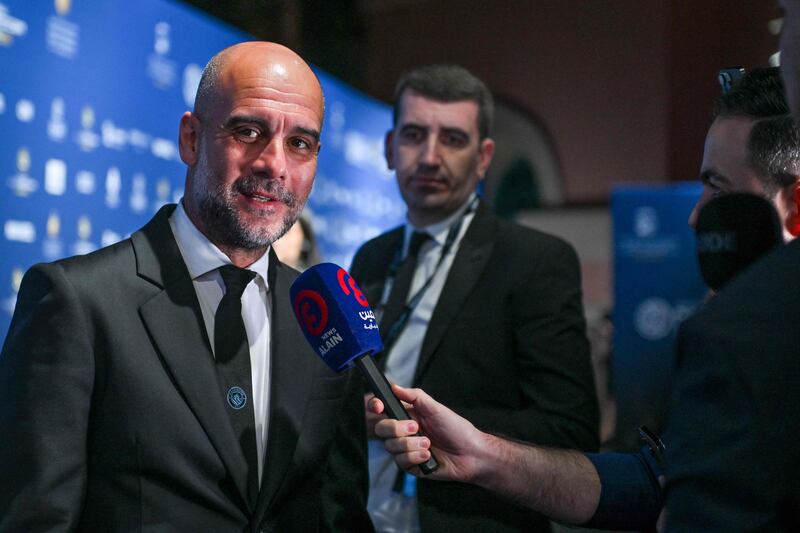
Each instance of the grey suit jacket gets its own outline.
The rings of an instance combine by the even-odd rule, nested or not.
[[[462,240],[426,332],[422,346],[414,383],[485,431],[546,445],[594,450],[598,444],[598,411],[582,309],[579,270],[576,254],[567,243],[552,236],[498,219],[481,204]],[[421,531],[533,531],[550,529],[544,518],[480,489],[457,483],[426,482],[422,477],[418,489]],[[356,254],[351,272],[372,304],[378,304],[392,259],[403,238],[402,226],[366,243]]]
[[[290,310],[288,288],[297,273],[271,257],[271,345],[272,361],[269,430],[262,485],[257,505],[251,509],[246,498],[246,461],[225,412],[212,354],[193,285],[169,227],[168,218],[174,206],[167,206],[131,238],[91,254],[33,267],[24,277],[12,323],[0,359],[0,531],[265,531],[371,530],[365,508],[367,484],[363,410],[357,383],[348,374],[334,375],[306,344]]]

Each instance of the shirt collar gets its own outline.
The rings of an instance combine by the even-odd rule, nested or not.
[[[190,275],[193,280],[213,271],[226,264],[231,264],[231,260],[215,245],[204,236],[189,218],[184,209],[181,200],[178,204],[169,221],[175,238]],[[246,268],[257,273],[266,285],[268,280],[269,254],[267,250],[257,261]]]
[[[447,218],[439,222],[423,227],[417,227],[407,220],[406,222],[404,238],[404,250],[407,249],[413,232],[427,232],[436,243],[440,245],[444,245],[450,228],[456,221],[466,210],[475,199],[477,195],[474,191],[463,205]]]

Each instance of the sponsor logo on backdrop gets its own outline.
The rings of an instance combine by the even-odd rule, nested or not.
[[[175,85],[177,77],[177,64],[167,57],[171,48],[170,25],[165,22],[158,22],[154,27],[154,38],[153,53],[148,56],[148,63],[147,72],[151,80],[156,87],[160,89],[169,89]]]
[[[642,238],[650,237],[656,234],[659,228],[658,212],[652,207],[646,206],[637,209],[634,213],[634,232],[637,237]]]
[[[82,170],[76,173],[75,182],[75,187],[77,192],[88,195],[93,194],[96,189],[96,176],[92,171]]]
[[[55,0],[55,8],[58,15],[62,16],[66,16],[70,12],[72,5],[71,0]]]
[[[7,46],[12,46],[14,38],[24,36],[28,30],[28,25],[25,21],[10,14],[8,9],[5,5],[0,3],[0,45]]]
[[[73,59],[78,55],[80,39],[80,26],[77,24],[66,19],[71,9],[71,1],[67,0],[56,0],[54,4],[56,16],[50,16],[47,21],[46,30],[46,47],[48,51],[60,57],[67,59]]]
[[[112,120],[103,120],[101,127],[101,136],[103,145],[108,149],[122,150],[127,146],[129,138],[129,134],[127,130],[115,126]]]
[[[92,229],[91,219],[87,215],[83,215],[78,218],[77,225],[77,231],[78,239],[73,246],[73,253],[78,255],[87,254],[97,249],[97,246],[92,242],[90,240]]]
[[[101,246],[105,247],[116,243],[120,241],[122,237],[119,233],[107,229],[102,232],[101,237]]]
[[[171,188],[171,184],[168,178],[162,177],[157,181],[156,188],[156,197],[153,202],[152,211],[156,211],[165,204],[169,202]]]
[[[136,213],[143,213],[147,208],[148,201],[146,193],[146,179],[145,175],[141,173],[138,173],[133,176],[132,183],[132,187],[129,205],[132,211]]]
[[[25,243],[32,243],[36,241],[36,229],[33,222],[27,220],[7,219],[4,224],[4,236],[9,241]]]
[[[76,141],[78,145],[83,151],[90,152],[98,147],[100,140],[99,136],[93,129],[95,122],[95,114],[94,110],[91,106],[87,105],[81,109],[81,130],[78,131],[76,135]]]
[[[35,117],[35,105],[30,99],[22,99],[18,100],[15,109],[16,116],[19,121],[24,123],[28,123],[32,122]]]
[[[11,295],[2,302],[2,306],[8,315],[13,315],[16,302],[16,296],[19,290],[24,273],[23,269],[16,265],[11,272]]]
[[[175,142],[162,138],[154,138],[151,144],[151,151],[153,156],[166,160],[179,160],[179,155],[178,148]]]
[[[358,168],[363,168],[375,172],[375,176],[385,181],[391,181],[393,178],[393,173],[388,169],[384,155],[384,139],[381,137],[372,137],[355,130],[347,130],[344,135],[344,157],[348,164]]]
[[[329,178],[326,174],[318,173],[310,200],[315,207],[340,207],[346,210],[353,210],[360,214],[374,219],[403,217],[405,213],[404,205],[382,191],[373,190],[369,191],[358,190],[343,183],[339,180]]]
[[[661,232],[659,213],[657,209],[651,206],[643,206],[634,210],[632,221],[632,233],[624,234],[620,237],[617,247],[620,256],[634,259],[640,261],[652,261],[656,262],[679,256],[681,249],[680,235]]]
[[[63,257],[64,253],[64,246],[63,242],[60,238],[61,222],[59,215],[56,211],[51,211],[47,219],[46,226],[46,237],[42,243],[42,249],[44,257],[49,260],[54,260]]]
[[[695,306],[692,302],[679,301],[673,304],[662,298],[652,297],[641,301],[634,311],[633,318],[635,330],[642,338],[651,341],[659,341],[671,335],[677,326],[691,313]]]
[[[67,167],[65,161],[58,159],[48,159],[45,164],[45,169],[44,190],[49,194],[56,196],[63,196],[66,190],[67,176]]]
[[[28,173],[31,167],[31,158],[30,153],[26,147],[20,147],[17,152],[16,161],[17,173],[7,179],[7,183],[16,196],[23,198],[27,197],[34,193],[38,188],[38,182],[32,177]]]
[[[59,97],[55,97],[51,102],[50,115],[47,126],[48,137],[55,142],[61,142],[66,137],[67,131],[67,125],[64,117],[65,115],[65,102],[63,98]]]
[[[105,202],[107,207],[112,208],[117,208],[120,202],[121,180],[121,175],[120,170],[116,167],[110,167],[107,172],[105,182],[105,187],[106,191],[105,196]]]

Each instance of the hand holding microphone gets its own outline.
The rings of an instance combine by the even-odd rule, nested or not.
[[[290,289],[293,310],[304,335],[314,350],[333,371],[339,372],[355,366],[359,368],[374,393],[383,402],[387,416],[399,420],[412,420],[393,392],[385,376],[375,365],[372,356],[384,348],[379,334],[377,322],[366,298],[347,271],[331,263],[321,263],[308,269],[297,278]],[[432,473],[439,466],[432,455],[429,460],[419,466],[424,474]]]

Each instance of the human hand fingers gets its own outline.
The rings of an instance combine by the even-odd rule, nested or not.
[[[378,398],[370,395],[366,400],[367,402],[366,407],[367,411],[373,413],[378,414],[382,414],[384,410],[384,406],[382,401]]]
[[[374,427],[374,432],[377,437],[385,439],[389,438],[404,437],[416,434],[419,430],[419,426],[417,422],[413,420],[406,420],[400,421],[383,417],[381,420],[377,421]]]

